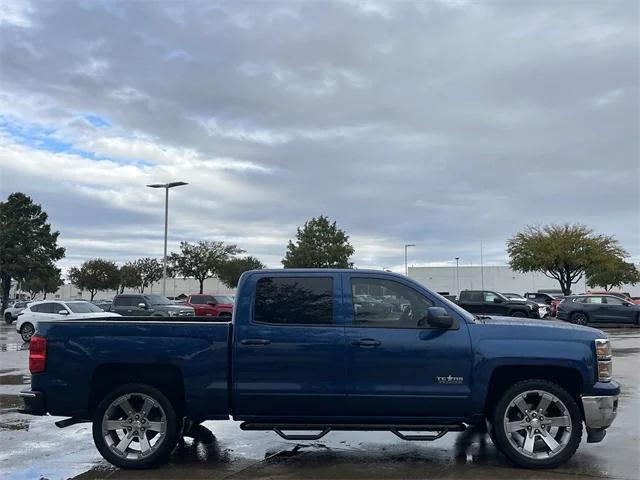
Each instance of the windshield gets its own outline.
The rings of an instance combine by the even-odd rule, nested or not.
[[[234,302],[233,298],[229,296],[221,295],[216,295],[214,296],[213,296],[216,302],[222,304],[233,304]]]
[[[77,303],[66,303],[67,307],[74,313],[85,313],[102,312],[104,311],[92,303],[86,302],[79,302]]]
[[[167,298],[161,295],[147,295],[146,298],[151,305],[172,305],[172,302]]]

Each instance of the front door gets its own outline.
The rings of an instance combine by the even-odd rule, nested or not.
[[[344,327],[342,322],[341,277],[336,273],[305,273],[293,272],[288,276],[263,274],[252,275],[245,286],[248,291],[255,289],[255,298],[240,298],[234,324],[233,359],[235,411],[234,416],[241,419],[262,418],[278,418],[310,422],[316,417],[320,418],[343,413],[345,399],[344,344]]]
[[[347,374],[347,397],[349,414],[370,420],[394,417],[443,417],[454,411],[459,417],[467,413],[470,405],[471,362],[472,358],[470,340],[466,323],[436,297],[426,291],[418,291],[411,283],[361,274],[344,274],[345,300],[351,298],[353,311],[346,322]],[[458,319],[455,329],[439,330],[424,324],[425,311],[432,306],[442,306]],[[359,301],[363,294],[379,301],[381,305]]]
[[[635,323],[636,316],[638,315],[638,310],[631,304],[620,298],[613,296],[607,296],[603,298],[606,302],[606,312],[607,318],[610,322],[621,323]]]

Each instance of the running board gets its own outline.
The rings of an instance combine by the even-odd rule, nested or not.
[[[243,422],[240,426],[241,429],[247,431],[254,431],[258,430],[267,431],[273,431],[285,440],[308,440],[313,441],[321,438],[331,431],[389,431],[405,441],[431,441],[436,440],[442,437],[447,433],[453,431],[464,431],[468,426],[462,423],[456,424],[399,425],[377,424],[287,424],[255,423]],[[292,431],[317,431],[317,433],[301,434],[297,434],[285,433]],[[432,434],[406,434],[401,432],[436,432]]]

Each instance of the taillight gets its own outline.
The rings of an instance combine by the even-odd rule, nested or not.
[[[32,374],[42,372],[45,370],[46,362],[46,358],[47,342],[46,338],[33,335],[31,339],[29,349],[29,369]]]

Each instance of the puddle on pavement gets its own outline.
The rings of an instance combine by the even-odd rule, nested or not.
[[[0,422],[0,431],[28,431],[30,426],[29,421],[19,420],[7,422]]]
[[[30,374],[19,374],[15,375],[0,375],[0,385],[23,385],[30,384],[31,378]]]

